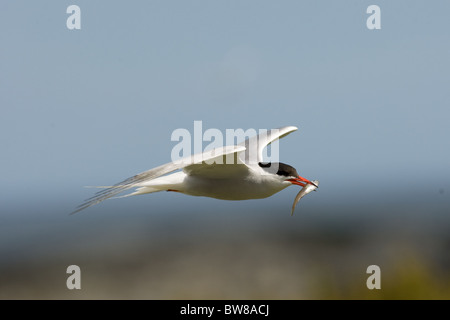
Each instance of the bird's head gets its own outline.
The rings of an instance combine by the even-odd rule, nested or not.
[[[309,180],[302,177],[298,174],[296,169],[290,165],[279,162],[280,163],[259,163],[260,167],[269,172],[277,175],[284,178],[284,181],[287,181],[293,184],[298,185],[304,187],[307,183],[318,187],[317,185]]]

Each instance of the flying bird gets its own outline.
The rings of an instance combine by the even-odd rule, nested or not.
[[[138,174],[112,186],[98,187],[105,189],[98,192],[79,206],[72,214],[78,212],[112,197],[116,197],[124,191],[135,188],[134,192],[128,194],[122,197],[165,191],[177,192],[193,196],[202,196],[226,200],[241,200],[266,198],[292,185],[297,185],[303,187],[295,199],[291,214],[300,198],[318,187],[318,181],[311,181],[300,176],[295,168],[287,164],[279,162],[263,163],[263,150],[271,143],[299,129],[293,126],[287,126],[271,130],[266,133],[254,136],[237,145],[221,147],[165,164]]]

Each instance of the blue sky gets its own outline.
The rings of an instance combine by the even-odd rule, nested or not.
[[[13,208],[18,205],[45,206],[56,201],[65,203],[69,211],[92,192],[81,186],[112,184],[136,173],[169,161],[174,142],[170,141],[172,131],[178,128],[193,129],[193,120],[202,120],[204,129],[251,128],[259,129],[293,125],[300,129],[280,142],[281,160],[294,166],[303,176],[321,181],[320,193],[314,193],[314,201],[327,204],[357,201],[371,203],[399,195],[425,202],[440,201],[448,206],[450,150],[449,146],[450,90],[450,28],[448,24],[449,1],[340,1],[301,2],[297,1],[142,1],[125,2],[89,1],[3,1],[0,5],[0,133],[2,180],[0,195],[2,206]],[[381,7],[381,30],[368,30],[366,7],[375,3]],[[81,7],[81,30],[68,30],[66,8],[73,3]],[[272,201],[291,202],[296,192],[289,189]],[[202,198],[188,202],[192,206],[202,206]],[[173,205],[186,205],[178,198]],[[159,205],[158,195],[151,195]],[[131,207],[134,201],[125,199]]]

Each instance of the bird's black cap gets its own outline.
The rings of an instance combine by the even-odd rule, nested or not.
[[[279,162],[270,163],[266,163],[258,162],[259,166],[269,173],[276,174],[282,176],[291,177],[298,177],[299,175],[294,167],[290,166],[290,165]]]

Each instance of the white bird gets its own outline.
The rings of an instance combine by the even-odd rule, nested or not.
[[[105,200],[118,195],[124,191],[133,188],[137,188],[135,191],[122,197],[165,191],[171,191],[193,196],[202,196],[226,200],[236,200],[257,199],[269,197],[291,185],[298,185],[303,187],[310,186],[317,188],[316,181],[312,182],[300,176],[294,167],[280,162],[276,163],[263,163],[263,149],[272,142],[283,137],[298,129],[293,126],[286,126],[252,137],[237,145],[218,148],[188,157],[175,162],[171,162],[138,174],[123,181],[113,186],[101,187],[106,189],[96,193],[93,197],[88,199],[75,210],[73,214]],[[168,175],[166,174],[182,169],[182,170]]]

